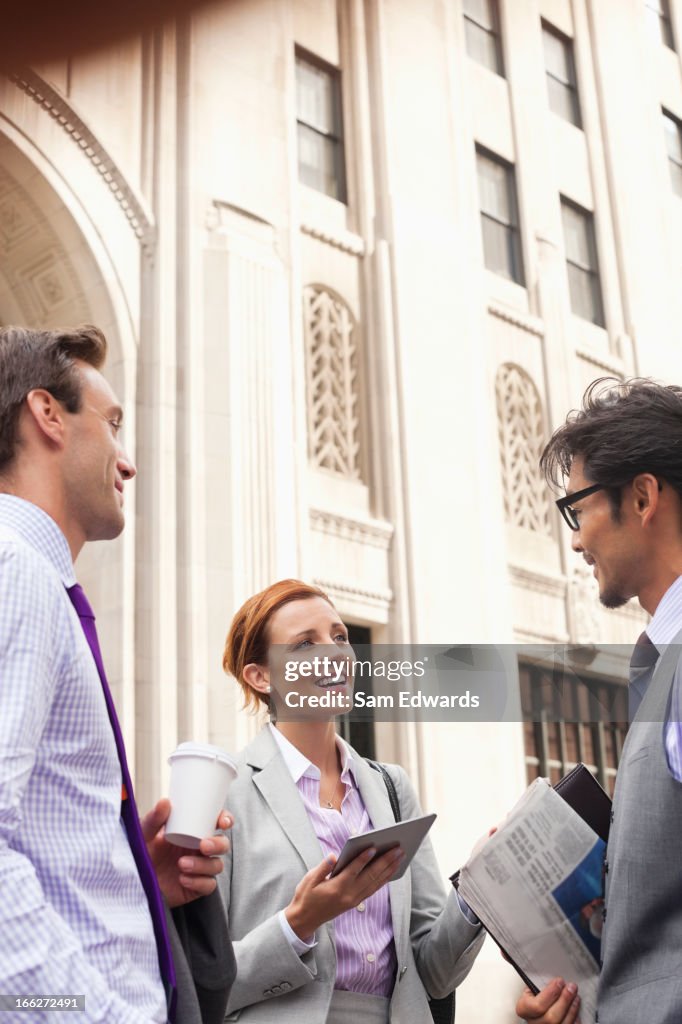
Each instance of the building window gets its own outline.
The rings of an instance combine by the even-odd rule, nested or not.
[[[504,77],[504,70],[498,5],[497,0],[464,0],[464,21],[467,53],[476,61],[499,75]]]
[[[571,307],[574,314],[599,326],[605,326],[594,226],[594,215],[562,197],[561,204],[565,249]]]
[[[487,268],[522,285],[524,280],[516,191],[513,165],[477,146],[476,151],[479,195],[485,264]]]
[[[673,190],[678,196],[682,197],[682,122],[673,115],[664,110],[663,115],[665,138]]]
[[[521,662],[519,666],[519,673],[524,731],[525,758],[528,784],[538,777],[548,777],[553,785],[579,762],[584,763],[608,793],[612,793],[627,730],[628,699],[626,683],[600,677],[586,678],[564,672],[558,684],[553,678],[551,669]]]
[[[297,49],[296,60],[298,155],[299,178],[303,183],[344,203],[347,201],[339,70]]]
[[[365,715],[356,710],[349,715],[341,715],[337,720],[340,734],[362,757],[376,759],[375,731],[373,717],[373,712],[366,711]],[[348,624],[348,638],[358,660],[371,660],[372,656],[371,649],[372,638],[370,629],[366,627]],[[362,679],[362,689],[368,695],[372,695],[372,680],[369,676]]]
[[[543,21],[542,28],[546,75],[550,110],[562,118],[580,128],[581,123],[572,40],[560,33],[554,28]]]
[[[647,20],[653,35],[656,40],[672,50],[675,49],[673,33],[670,12],[669,0],[645,0],[645,4]]]

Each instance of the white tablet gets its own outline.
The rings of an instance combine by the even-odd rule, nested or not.
[[[397,846],[401,847],[405,854],[405,858],[397,872],[389,880],[394,881],[403,875],[417,850],[436,818],[436,813],[399,822],[391,826],[351,837],[345,844],[331,873],[331,878],[341,871],[357,856],[371,846],[376,848],[378,856]]]

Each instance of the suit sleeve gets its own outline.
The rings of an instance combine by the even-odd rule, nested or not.
[[[481,926],[470,923],[460,907],[453,887],[446,896],[443,883],[431,842],[428,835],[417,852],[410,866],[412,890],[412,901],[410,919],[410,935],[414,957],[422,983],[431,998],[444,998],[462,982],[469,972],[484,940],[485,933]],[[405,772],[400,766],[390,765],[389,770],[397,789],[403,820],[424,814],[415,792]]]
[[[228,930],[226,914],[219,891],[193,901],[170,912],[169,936],[172,946],[178,984],[178,1005],[176,1017],[179,1022],[199,1021],[203,1024],[222,1024],[225,1015],[229,993],[236,973],[236,965]]]
[[[232,941],[236,968],[236,976],[230,991],[227,1007],[227,1016],[247,1006],[272,999],[314,981],[317,975],[317,965],[315,957],[315,947],[301,955],[296,952],[286,937],[280,924],[278,906],[273,914],[242,937]],[[233,886],[238,884],[238,880],[233,878],[233,861],[231,850],[225,857],[225,870],[218,878],[218,885],[229,920]],[[267,901],[269,894],[256,892],[249,895],[239,893],[240,897]],[[240,824],[237,819],[232,830],[238,829]]]

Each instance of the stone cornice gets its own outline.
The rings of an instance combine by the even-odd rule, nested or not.
[[[311,529],[341,539],[376,547],[386,551],[389,547],[394,531],[392,524],[378,520],[365,520],[350,518],[334,513],[312,508],[309,512]]]
[[[55,120],[78,147],[93,166],[113,195],[144,250],[150,252],[155,242],[155,228],[151,218],[113,158],[69,102],[55,89],[29,67],[10,74],[10,80],[33,100]]]
[[[489,300],[487,307],[489,313],[494,316],[523,330],[540,338],[544,337],[544,324],[539,318],[505,305],[496,300]]]
[[[366,251],[364,240],[359,236],[347,231],[335,233],[307,223],[301,223],[300,228],[302,233],[351,255],[358,256],[364,256]]]

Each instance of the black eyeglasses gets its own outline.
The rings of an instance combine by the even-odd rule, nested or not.
[[[581,490],[566,495],[555,502],[564,520],[572,531],[578,531],[580,527],[578,517],[578,511],[572,507],[574,503],[600,490],[604,489],[605,485],[595,484]]]

